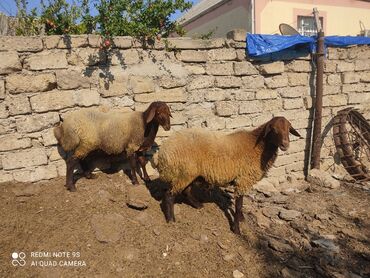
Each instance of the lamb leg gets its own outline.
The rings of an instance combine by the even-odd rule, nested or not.
[[[76,191],[76,188],[74,182],[73,174],[74,170],[78,164],[79,163],[79,159],[72,156],[70,156],[66,161],[66,186],[69,191],[74,192]]]
[[[136,166],[137,166],[136,162],[137,162],[136,160],[137,158],[135,153],[133,154],[129,157],[131,172],[131,179],[133,184],[135,185],[139,185],[136,174]]]
[[[192,195],[191,190],[191,185],[190,185],[183,191],[187,198],[187,200],[191,206],[197,209],[199,209],[203,207],[203,204],[200,202]]]
[[[239,223],[244,217],[242,212],[243,200],[243,196],[241,195],[237,197],[235,201],[235,213],[233,227],[233,232],[236,234],[240,235],[240,230]]]
[[[175,196],[168,191],[167,190],[163,198],[164,209],[165,217],[167,222],[175,222],[174,211],[174,206]]]
[[[141,153],[139,153],[137,158],[141,167],[143,175],[143,180],[147,182],[151,181],[150,180],[150,178],[146,170],[146,166],[147,162],[144,155]]]

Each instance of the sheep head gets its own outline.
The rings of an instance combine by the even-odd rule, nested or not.
[[[291,124],[286,118],[282,117],[275,117],[272,119],[264,125],[263,130],[263,138],[268,142],[274,145],[279,148],[281,149],[279,150],[286,151],[289,147],[290,141],[289,137],[289,133],[290,133],[296,136],[301,137],[301,135],[293,128]]]
[[[159,101],[158,102],[154,102],[150,104],[150,105],[144,113],[144,119],[146,124],[147,124],[153,121],[157,122],[157,123],[163,127],[163,129],[167,131],[170,130],[170,117],[172,117],[170,110],[167,104],[163,102]]]

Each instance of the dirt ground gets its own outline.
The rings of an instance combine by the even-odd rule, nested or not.
[[[146,187],[140,184],[149,201],[149,207],[141,211],[130,208],[126,205],[127,191],[131,185],[124,174],[101,174],[93,180],[79,179],[76,184],[78,191],[73,193],[66,191],[63,178],[35,184],[4,184],[0,186],[0,257],[0,277],[243,277],[289,277],[370,277],[370,191],[364,186],[344,183],[337,189],[325,189],[299,181],[301,190],[292,191],[287,196],[276,192],[269,197],[252,190],[243,203],[246,219],[242,226],[242,236],[236,236],[230,230],[229,220],[233,217],[229,207],[233,201],[228,191],[216,189],[204,190],[194,188],[195,194],[205,202],[203,209],[194,209],[180,198],[175,206],[176,223],[166,224],[159,201],[166,187],[157,180]],[[18,258],[11,257],[14,252],[18,253]],[[21,266],[23,259],[26,265]]]

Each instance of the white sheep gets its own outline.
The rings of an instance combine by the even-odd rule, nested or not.
[[[195,207],[199,207],[199,203],[191,196],[189,185],[199,177],[204,178],[206,182],[219,186],[234,184],[236,197],[234,222],[232,228],[235,233],[240,234],[239,221],[244,218],[242,213],[243,195],[257,182],[262,179],[274,162],[279,148],[283,151],[287,150],[289,146],[289,132],[297,136],[301,136],[284,117],[276,117],[254,130],[248,132],[243,130],[228,134],[200,129],[188,129],[176,133],[163,143],[158,153],[158,169],[161,180],[169,184],[169,189],[165,194],[163,198],[164,209],[167,222],[175,221],[174,212],[174,203],[175,195],[183,192],[187,195],[190,203]]]
[[[54,134],[59,144],[68,155],[66,162],[67,169],[66,176],[66,186],[71,191],[76,191],[73,179],[73,172],[76,167],[86,156],[95,151],[102,151],[108,155],[125,154],[129,158],[133,183],[138,184],[136,173],[136,162],[138,159],[143,169],[144,179],[149,179],[145,169],[145,160],[143,155],[143,151],[149,150],[153,143],[160,124],[166,130],[170,130],[170,119],[171,115],[169,107],[163,102],[152,102],[145,112],[124,112],[111,110],[107,111],[97,108],[89,108],[76,111],[69,114],[59,126],[54,128]]]

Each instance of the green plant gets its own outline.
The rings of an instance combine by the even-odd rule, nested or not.
[[[33,35],[39,35],[43,33],[43,24],[40,18],[37,13],[37,9],[32,9],[28,14],[27,11],[27,4],[26,0],[15,0],[16,5],[18,10],[17,14],[16,35],[30,36]]]
[[[168,1],[160,0],[101,0],[95,5],[98,11],[97,22],[99,26],[99,30],[104,38],[109,39],[113,36],[124,35],[148,39],[168,37],[173,31],[183,35],[183,31],[180,25],[175,21],[171,21],[171,15],[178,11],[182,12],[190,8],[192,4],[184,0],[172,0]]]

